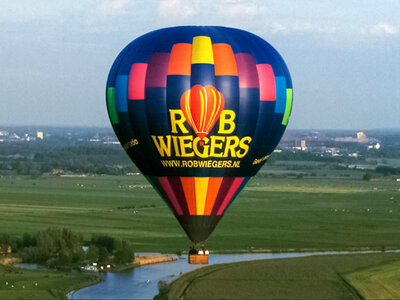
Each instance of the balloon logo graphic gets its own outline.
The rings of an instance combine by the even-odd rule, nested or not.
[[[108,114],[113,128],[125,151],[141,172],[164,200],[190,239],[197,244],[205,242],[234,200],[249,180],[265,163],[279,142],[288,124],[292,108],[292,81],[285,62],[276,50],[267,42],[254,34],[238,29],[213,26],[183,26],[156,30],[139,37],[126,46],[113,63],[107,81],[106,94]]]
[[[200,85],[195,85],[189,90],[185,91],[181,98],[181,109],[186,119],[197,135],[202,141],[204,137],[206,137],[219,118],[221,113],[224,108],[224,97],[215,87],[208,85],[204,87]]]

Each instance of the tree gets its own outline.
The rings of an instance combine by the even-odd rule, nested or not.
[[[98,262],[99,260],[100,252],[99,254],[99,249],[95,244],[94,246],[93,244],[89,246],[86,252],[86,254],[85,256],[87,261],[90,262]]]
[[[116,239],[114,243],[114,249],[115,247],[114,254],[114,261],[116,264],[129,263],[133,261],[134,257],[134,253],[132,245],[128,242],[124,240]]]

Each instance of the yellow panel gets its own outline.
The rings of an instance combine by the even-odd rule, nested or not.
[[[193,38],[192,51],[192,64],[206,63],[207,64],[214,64],[212,45],[210,37],[206,36],[197,36]]]
[[[196,199],[197,215],[204,215],[205,206],[207,194],[209,178],[207,177],[195,177],[195,187]]]

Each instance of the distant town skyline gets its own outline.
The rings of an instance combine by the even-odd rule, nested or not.
[[[169,0],[136,1],[126,0],[86,0],[73,2],[40,0],[2,0],[0,6],[0,21],[2,29],[0,33],[0,79],[2,86],[0,117],[0,126],[83,126],[110,127],[105,102],[105,84],[110,67],[118,53],[132,40],[149,31],[164,27],[186,25],[218,25],[239,28],[253,32],[268,41],[281,53],[287,64],[293,80],[294,94],[293,112],[288,129],[359,129],[400,128],[400,67],[400,1],[394,0],[337,1],[317,0],[284,1],[272,0],[205,0],[201,1]]]

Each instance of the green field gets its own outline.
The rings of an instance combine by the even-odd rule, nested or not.
[[[315,256],[299,258],[266,260],[217,265],[199,269],[181,276],[169,286],[169,299],[360,299],[359,293],[344,279],[343,274],[352,271],[369,266],[396,262],[398,267],[400,254],[380,253],[378,254],[338,255]],[[397,288],[398,284],[392,287]]]
[[[377,249],[400,248],[400,183],[382,177],[371,181],[364,181],[360,179],[363,173],[350,173],[346,176],[345,171],[333,171],[326,176],[305,176],[302,180],[290,175],[285,178],[259,177],[253,178],[231,206],[206,245],[213,251],[271,251],[346,250],[370,248]],[[17,177],[0,177],[0,234],[5,233],[15,236],[21,236],[26,232],[34,233],[49,227],[66,227],[76,232],[81,232],[87,240],[94,234],[105,234],[130,240],[135,246],[135,251],[166,252],[176,252],[189,249],[190,242],[168,208],[142,176],[93,176],[77,178],[53,177],[49,176],[36,179]]]
[[[21,269],[8,266],[4,266],[0,265],[0,299],[63,299],[67,293],[73,290],[96,283],[98,280],[97,276],[74,273],[67,273],[44,270],[33,270]]]
[[[381,265],[357,271],[346,275],[345,277],[351,285],[355,287],[364,299],[400,299],[400,260],[395,262]]]

